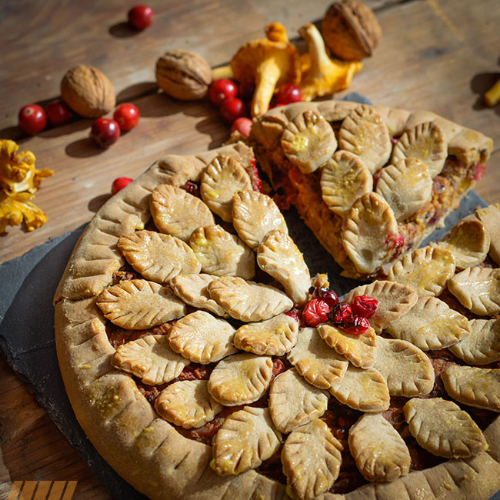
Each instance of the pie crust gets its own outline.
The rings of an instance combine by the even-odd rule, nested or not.
[[[241,143],[195,156],[186,157],[168,156],[155,163],[148,171],[109,201],[90,223],[73,253],[55,296],[55,326],[58,357],[67,392],[80,424],[99,452],[115,470],[140,491],[151,498],[193,499],[254,498],[284,499],[287,495],[286,485],[253,469],[230,477],[219,476],[210,466],[213,457],[211,447],[186,437],[159,415],[145,397],[140,383],[113,360],[117,351],[108,338],[109,323],[96,305],[97,297],[115,283],[115,276],[127,263],[117,246],[119,238],[143,229],[149,218],[151,193],[160,185],[183,186],[187,181],[200,182],[204,170],[217,154],[229,154],[246,169],[251,167],[251,151]],[[322,420],[316,419],[294,430],[287,439],[288,451],[283,462],[293,489],[304,497],[323,492],[325,500],[360,499],[376,495],[390,500],[419,495],[423,498],[464,498],[487,499],[500,485],[500,424],[497,418],[483,432],[490,449],[466,460],[446,461],[433,467],[411,473],[387,484],[368,485],[345,496],[325,492],[338,473],[342,445],[333,437],[329,428]],[[220,361],[206,382],[208,393],[222,399],[238,392],[253,393],[248,399],[258,398],[272,382],[273,363],[270,357],[251,354],[235,354]],[[196,273],[190,278],[200,280],[196,287],[179,277],[172,279],[173,289],[198,307],[212,299],[205,289],[222,278],[206,280]],[[469,147],[464,147],[465,133],[460,141],[454,138],[464,130],[442,127],[449,145],[457,156],[470,154]],[[333,350],[326,345],[314,328],[301,330],[298,338],[323,343],[331,359]],[[402,130],[410,114],[403,120],[388,110],[380,116],[392,122],[396,130]],[[352,366],[339,357],[337,365],[347,378],[349,371],[370,372]],[[314,454],[316,462],[307,462],[311,456],[301,442],[307,438],[319,453]],[[294,456],[305,460],[301,475],[290,466]],[[326,108],[349,111],[354,106],[325,103]],[[258,376],[253,390],[248,392],[249,371]],[[223,372],[235,357],[237,372],[230,367],[225,374],[213,375],[216,370]],[[386,343],[403,342],[377,337],[377,350]],[[327,384],[331,393],[343,394],[332,380]],[[476,152],[484,148],[483,138],[477,133]],[[182,357],[169,349],[168,335],[158,335],[173,355]],[[317,475],[320,464],[329,464],[324,474]],[[147,345],[146,335],[132,342]],[[252,406],[250,413],[265,414],[260,408]],[[319,350],[309,364],[318,363]],[[256,360],[247,367],[243,361],[248,359]],[[287,231],[285,226],[270,228]],[[274,426],[270,414],[267,423]],[[291,299],[286,307],[293,307]],[[255,391],[255,385],[264,387]]]

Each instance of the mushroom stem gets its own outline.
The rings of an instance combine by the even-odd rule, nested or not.
[[[231,79],[235,76],[234,75],[230,65],[223,65],[225,66],[220,66],[212,69],[213,81],[215,81],[219,79]]]
[[[256,86],[252,102],[252,117],[258,116],[266,112],[269,108],[269,104],[272,98],[276,86],[281,74],[281,70],[272,57],[265,60],[258,66],[255,77],[255,82]]]
[[[500,100],[500,78],[493,87],[485,93],[485,101],[488,106],[491,107],[495,106]]]
[[[311,22],[298,29],[300,34],[308,43],[311,62],[311,69],[315,68],[314,73],[321,73],[326,68],[332,64],[326,52],[324,41],[320,33]]]

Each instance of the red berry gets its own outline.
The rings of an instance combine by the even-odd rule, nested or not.
[[[132,8],[128,13],[128,18],[129,22],[132,26],[138,30],[143,30],[151,25],[154,17],[154,13],[151,7],[144,5],[139,5]]]
[[[393,146],[397,144],[398,143],[398,139],[395,137],[391,137],[390,139]]]
[[[128,177],[119,177],[113,181],[112,188],[112,194],[114,195],[123,189],[129,184],[133,181],[133,179]]]
[[[347,322],[349,322],[352,318],[352,310],[350,305],[346,302],[342,302],[334,306],[328,316],[333,323],[337,325],[342,325]]]
[[[104,118],[97,118],[93,123],[91,130],[90,136],[101,148],[106,148],[113,144],[117,141],[120,136],[120,128],[118,124],[115,120]]]
[[[48,120],[51,126],[55,127],[60,126],[66,124],[70,122],[73,116],[73,114],[69,107],[61,100],[57,100],[50,103],[46,108],[46,112]]]
[[[336,293],[328,288],[324,287],[319,288],[315,289],[314,294],[316,296],[322,299],[327,302],[330,306],[332,308],[336,305],[337,305],[339,301]]]
[[[286,369],[285,364],[279,359],[274,358],[273,360],[272,377],[273,379],[277,376],[284,372]]]
[[[250,172],[246,171],[248,172],[251,180],[253,190],[262,192],[262,180],[261,180],[259,172],[256,165],[255,157],[253,157],[252,160],[251,168]]]
[[[235,83],[231,80],[227,79],[219,79],[212,83],[209,89],[208,95],[210,100],[214,105],[219,106],[225,102],[234,99],[237,95],[237,87]]]
[[[225,121],[232,124],[235,120],[246,115],[246,107],[242,100],[237,98],[235,98],[228,101],[224,101],[220,107],[220,112],[222,116]]]
[[[29,135],[34,135],[44,130],[47,122],[47,117],[43,108],[36,104],[29,104],[20,109],[18,117],[18,123],[23,132]]]
[[[314,298],[307,304],[303,310],[302,315],[303,318],[308,325],[314,327],[321,323],[326,322],[328,318],[328,313],[330,312],[331,308],[326,301],[322,300],[323,299]]]
[[[138,109],[134,104],[129,103],[125,103],[120,105],[115,109],[113,117],[115,121],[119,124],[121,131],[128,131],[135,127],[139,123],[140,113]]]
[[[294,307],[294,308],[284,313],[285,314],[291,317],[297,321],[298,323],[299,321],[299,311],[298,309]]]
[[[240,117],[235,120],[231,128],[231,132],[234,132],[236,130],[240,132],[244,137],[248,137],[250,134],[251,129],[252,125],[252,120],[246,117]]]
[[[247,103],[251,101],[253,99],[253,95],[255,90],[255,86],[253,84],[247,83],[241,83],[239,86],[238,91],[238,95],[243,101]]]
[[[284,105],[288,104],[302,101],[302,94],[300,89],[296,84],[288,83],[290,84],[285,84],[280,87],[276,96],[276,101],[277,105]]]
[[[194,183],[188,180],[185,184],[180,187],[180,188],[184,190],[188,193],[194,195],[192,196],[200,197],[199,187],[198,184]]]
[[[370,324],[367,318],[358,316],[353,316],[351,321],[345,323],[340,327],[348,333],[357,335],[366,332],[370,328]]]
[[[354,315],[361,316],[367,318],[371,318],[375,314],[378,304],[378,300],[369,296],[363,295],[355,297],[351,304],[352,311]]]
[[[479,181],[485,175],[486,169],[484,165],[482,164],[478,164],[476,168],[476,170],[473,177],[474,181]]]

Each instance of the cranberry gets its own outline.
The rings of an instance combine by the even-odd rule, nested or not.
[[[48,120],[51,126],[55,127],[60,126],[66,124],[70,122],[73,116],[73,114],[69,107],[61,100],[57,100],[50,103],[46,108],[46,112]]]
[[[378,304],[378,300],[369,296],[363,295],[355,297],[351,304],[352,311],[354,315],[361,316],[367,318],[371,318],[375,314]]]
[[[479,181],[485,175],[486,169],[484,165],[480,164],[478,164],[475,172],[473,177],[474,181]]]
[[[115,120],[104,118],[99,118],[94,121],[91,130],[90,136],[101,148],[106,148],[113,144],[117,141],[120,136],[120,128],[118,124]]]
[[[348,322],[352,319],[352,310],[350,305],[345,302],[341,302],[332,308],[332,309],[328,315],[328,317],[333,323],[337,325],[341,325]]]
[[[194,196],[199,197],[200,195],[199,191],[199,187],[197,184],[190,181],[187,181],[183,186],[182,184],[181,189],[185,190],[185,191]]]
[[[252,120],[246,117],[241,117],[236,119],[233,123],[231,128],[231,132],[234,132],[236,130],[240,132],[242,136],[247,137],[251,134],[250,133],[252,125]]]
[[[288,83],[290,84],[285,84],[280,87],[276,96],[276,101],[277,105],[284,105],[288,104],[302,101],[302,94],[300,89],[296,84]]]
[[[326,301],[322,300],[323,299],[314,298],[306,305],[302,313],[303,318],[308,325],[314,327],[321,323],[327,322],[328,317],[328,313],[330,312],[331,308]]]
[[[251,166],[251,170],[252,171],[248,172],[250,176],[253,189],[254,190],[258,191],[262,191],[262,182],[258,169],[257,169],[255,157],[253,157],[252,160]]]
[[[209,89],[208,95],[210,100],[214,105],[219,106],[225,102],[231,100],[235,98],[237,94],[237,87],[235,83],[231,80],[227,79],[219,79],[212,83]]]
[[[113,117],[115,121],[119,124],[121,131],[128,131],[135,127],[139,123],[140,113],[138,109],[134,104],[129,103],[125,103],[120,105],[115,109]]]
[[[119,177],[113,181],[112,188],[112,194],[114,195],[123,189],[129,184],[133,181],[133,179],[128,177]]]
[[[143,30],[151,25],[154,17],[154,12],[151,7],[144,5],[139,5],[132,8],[128,13],[128,20],[131,25],[138,30]]]
[[[253,95],[255,90],[255,86],[253,84],[247,83],[241,83],[239,86],[238,91],[238,95],[243,101],[247,103],[251,101],[253,99]]]
[[[390,138],[392,145],[396,145],[398,143],[398,139],[396,137],[392,137]]]
[[[298,322],[300,321],[299,316],[299,310],[296,308],[294,308],[284,313],[285,314],[291,317],[297,321]]]
[[[20,109],[18,117],[18,123],[23,132],[29,135],[34,135],[44,130],[47,122],[47,117],[43,108],[36,104],[29,104]]]
[[[274,358],[273,360],[272,377],[273,378],[275,378],[286,370],[285,364],[279,359]]]
[[[358,335],[366,332],[370,328],[370,324],[367,318],[359,316],[353,316],[351,320],[341,325],[341,328],[348,333]]]
[[[220,112],[222,116],[225,121],[232,124],[235,120],[246,115],[246,107],[244,103],[241,99],[235,98],[228,101],[224,101],[220,107]]]
[[[324,287],[323,287],[315,289],[314,294],[328,303],[331,308],[338,304],[339,301],[336,293],[328,288]]]

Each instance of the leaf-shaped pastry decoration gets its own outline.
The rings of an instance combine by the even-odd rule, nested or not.
[[[373,274],[385,263],[389,260],[393,252],[393,247],[389,244],[390,238],[398,233],[398,227],[393,211],[385,200],[378,194],[371,192],[362,196],[354,203],[345,220],[342,235],[342,243],[347,254],[360,274]]]
[[[260,466],[262,462],[270,458],[279,448],[282,438],[280,432],[275,429],[272,422],[267,408],[246,407],[230,415],[219,430],[213,440],[213,459],[210,463],[211,468],[218,474],[222,476],[231,475],[237,475]]]
[[[164,233],[169,234],[187,242],[194,230],[200,227],[216,224],[209,208],[198,198],[188,193],[184,190],[173,186],[164,184],[156,187],[153,192],[150,204],[150,208],[155,224],[160,231]]]
[[[390,396],[388,387],[385,378],[375,368],[362,369],[349,365],[344,377],[340,381],[333,383],[329,390],[332,395],[340,402],[356,410],[366,412],[380,412],[388,409],[390,402]]]
[[[334,436],[326,424],[320,418],[296,429],[290,434],[285,442],[282,452],[283,471],[287,478],[287,483],[295,498],[302,500],[309,500],[330,489],[337,478],[340,470],[342,445]]]
[[[500,268],[495,269],[479,267],[471,267],[455,275],[448,283],[448,287],[451,292],[460,302],[465,307],[477,315],[486,315],[491,316],[500,313]]]
[[[470,327],[470,335],[458,343],[448,348],[456,356],[469,364],[476,365],[483,365],[498,361],[500,361],[500,320],[496,319],[488,320],[474,319],[469,321]]]
[[[200,273],[201,265],[194,253],[188,245],[178,238],[152,231],[143,230],[119,238],[118,247],[130,265],[146,279],[159,283],[169,282],[173,278],[180,274]]]
[[[457,269],[464,269],[481,264],[485,259],[488,253],[490,246],[490,236],[482,223],[478,220],[471,219],[469,220],[463,220],[456,225],[444,239],[437,243],[431,243],[431,245],[451,252],[454,256]]]
[[[304,260],[302,253],[288,234],[278,230],[274,230],[269,232],[257,249],[257,262],[260,268],[278,281],[284,288],[288,296],[292,299],[295,304],[302,305],[309,299],[308,291],[311,286],[311,280],[308,268]]]
[[[186,306],[169,287],[163,287],[156,283],[144,280],[136,279],[134,280],[123,280],[118,284],[104,290],[96,299],[96,304],[103,313],[106,318],[116,325],[126,329],[141,330],[150,328],[184,316],[186,312]]]
[[[406,158],[417,158],[427,165],[430,175],[433,178],[440,174],[444,166],[447,155],[447,145],[444,140],[444,135],[442,129],[437,123],[432,121],[419,124],[403,133],[394,147],[391,159],[391,163],[395,163]]]
[[[453,256],[449,251],[439,248],[424,247],[416,249],[406,255],[392,266],[388,274],[388,280],[408,285],[413,289],[421,296],[438,296],[444,289],[448,281],[455,273],[455,260]]]
[[[248,282],[238,277],[222,277],[215,280],[208,285],[208,290],[210,297],[223,307],[226,312],[233,318],[246,322],[260,321],[272,318],[283,312],[290,310],[293,306],[292,301],[282,292],[273,287],[253,282]]]
[[[328,405],[328,393],[322,390],[316,388],[307,383],[297,372],[294,367],[277,376],[270,387],[269,408],[272,419],[277,429],[284,433],[288,434],[296,428],[306,424],[322,416],[326,410]]]
[[[342,217],[345,217],[356,200],[363,195],[373,190],[373,177],[369,171],[358,158],[358,157],[346,151],[339,151],[334,154],[333,158],[326,163],[321,173],[321,186],[322,198],[329,210]]]
[[[409,311],[414,306],[418,299],[417,293],[408,286],[399,284],[392,281],[374,281],[373,283],[360,286],[354,289],[346,296],[345,301],[350,303],[358,296],[362,296],[366,295],[375,298],[378,302],[377,308],[375,314],[369,319],[371,327],[378,333]]]
[[[200,427],[213,420],[217,414],[223,410],[223,406],[215,401],[210,395],[207,387],[209,383],[205,380],[186,380],[173,383],[163,390],[155,402],[155,408],[159,415],[166,420],[176,425],[187,429]]]
[[[376,346],[376,335],[374,330],[370,327],[366,332],[359,334],[351,334],[328,323],[325,323],[318,326],[319,334],[324,341],[339,354],[343,356],[355,366],[366,369],[372,366],[375,360]]]
[[[189,364],[188,360],[171,350],[169,345],[167,336],[163,335],[148,335],[148,336],[129,342],[118,347],[112,359],[111,363],[114,367],[130,373],[141,379],[146,385],[159,385],[164,384],[174,379],[179,376],[184,368]]]
[[[284,153],[289,160],[298,167],[303,174],[308,174],[315,171],[329,160],[337,148],[337,141],[332,128],[326,120],[319,114],[312,111],[306,111],[299,114],[291,121],[286,125],[281,138],[281,145]]]
[[[491,369],[463,366],[451,364],[444,371],[441,376],[447,393],[455,400],[466,405],[497,412],[500,412],[500,369]]]
[[[398,222],[403,221],[411,216],[431,200],[433,183],[426,164],[415,158],[407,158],[392,165],[383,168],[376,187],[376,192],[384,198],[392,209]]]
[[[182,299],[186,303],[196,308],[207,310],[223,317],[229,317],[225,310],[210,297],[207,288],[209,283],[218,278],[207,274],[190,274],[177,276],[169,283],[172,289],[178,297]]]
[[[226,222],[232,222],[232,204],[233,196],[237,191],[244,190],[252,190],[252,186],[250,178],[244,168],[233,158],[227,155],[219,154],[213,159],[204,172],[201,179],[200,192],[202,198],[209,208]]]
[[[411,458],[407,445],[393,426],[380,414],[365,414],[359,418],[355,425],[350,428],[348,441],[350,451],[360,472],[368,481],[377,482],[391,482],[409,473]]]
[[[260,322],[246,324],[242,326],[236,331],[233,341],[235,346],[239,349],[261,355],[282,356],[290,351],[295,345],[297,341],[299,329],[299,323],[293,318],[286,314],[280,314],[270,319]]]
[[[342,123],[339,133],[339,149],[348,151],[355,155],[359,158],[372,174],[388,162],[391,153],[392,147],[388,129],[381,116],[373,110],[370,106],[364,105],[359,105],[351,111]]]
[[[220,361],[211,374],[209,380],[208,389],[213,398],[217,401],[226,406],[234,406],[248,404],[258,400],[265,392],[271,383],[273,363],[271,357],[261,356],[257,356],[245,353],[246,354],[236,354]]]
[[[408,341],[425,351],[446,348],[469,336],[470,330],[469,322],[466,317],[450,308],[446,303],[435,297],[421,297],[408,313],[396,321],[387,326],[386,331],[395,338]]]
[[[235,235],[231,234],[218,225],[211,225],[213,226],[201,227],[194,231],[188,243],[201,264],[203,272],[209,274],[217,276],[238,276],[245,279],[252,279],[255,275],[255,256],[253,251],[239,238]]]
[[[483,224],[490,237],[490,244],[489,255],[497,265],[500,265],[500,205],[496,204],[483,208],[477,208],[476,215]]]
[[[274,201],[268,196],[263,193],[255,191],[240,191],[233,196],[233,225],[241,239],[251,248],[254,249],[261,243],[269,231],[276,229],[288,233],[288,229],[284,218]]]
[[[174,351],[193,362],[197,363],[206,364],[216,362],[227,356],[233,354],[237,351],[232,342],[236,329],[226,321],[220,318],[216,318],[207,312],[203,311],[197,311],[178,320],[171,330],[168,335],[170,346]]]
[[[414,398],[407,402],[403,408],[406,420],[409,425],[409,429],[419,445],[435,455],[447,458],[464,458],[476,455],[486,450],[488,445],[481,431],[472,418],[455,403],[441,398],[421,399]]]
[[[288,360],[309,383],[321,389],[327,389],[333,384],[343,377],[347,369],[349,362],[343,357],[339,355],[324,342],[315,328],[304,328],[299,333],[297,344],[288,355]]]
[[[428,394],[432,389],[434,384],[435,378],[434,370],[428,356],[421,350],[409,342],[401,340],[386,339],[382,337],[377,337],[377,354],[374,368],[378,370],[386,380],[390,394],[394,396],[401,396],[410,397]]]

